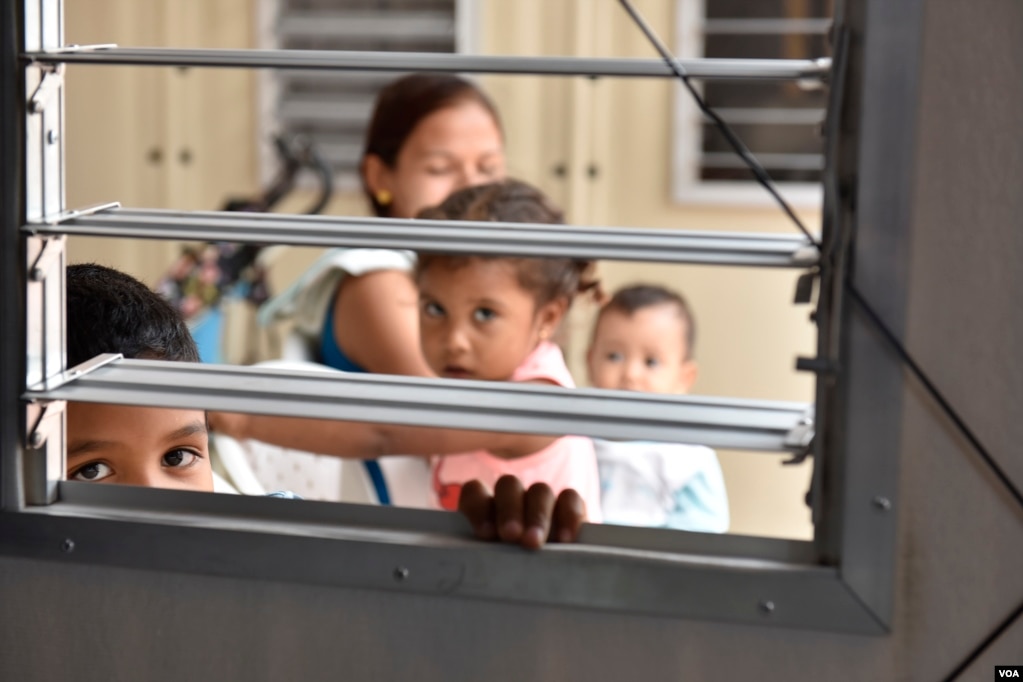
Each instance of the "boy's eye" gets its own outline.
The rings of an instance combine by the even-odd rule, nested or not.
[[[187,467],[193,465],[199,458],[198,454],[186,449],[175,449],[163,455],[162,460],[163,466],[171,468]]]
[[[102,480],[113,474],[113,471],[109,465],[101,462],[91,462],[80,467],[70,475],[71,480],[94,482]]]
[[[441,317],[445,312],[441,306],[434,302],[427,301],[422,304],[422,310],[425,315],[432,317]]]
[[[473,314],[474,318],[477,322],[487,322],[491,321],[497,317],[497,313],[493,309],[482,307],[476,309]]]
[[[647,357],[645,363],[646,367],[650,368],[654,368],[659,367],[660,363],[658,359],[654,357]]]
[[[606,360],[615,363],[623,361],[623,355],[619,352],[610,352],[606,354]]]
[[[446,166],[427,166],[425,170],[428,175],[440,176],[450,173],[450,167]]]

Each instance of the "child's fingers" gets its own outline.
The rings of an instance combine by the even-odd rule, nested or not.
[[[503,542],[516,543],[521,539],[524,529],[523,518],[524,496],[524,488],[521,482],[516,476],[504,475],[496,482],[494,497],[496,508],[496,522],[498,535]]]
[[[558,497],[554,507],[553,519],[550,536],[552,540],[560,542],[575,542],[578,538],[581,527],[586,518],[586,506],[585,502],[579,493],[572,489],[564,489]]]
[[[555,499],[552,489],[546,483],[535,483],[526,491],[523,517],[524,529],[521,544],[525,547],[531,549],[537,549],[541,547],[548,537],[550,531]]]
[[[479,539],[488,541],[493,540],[497,537],[497,531],[495,525],[495,500],[488,489],[479,480],[472,480],[461,487],[458,509],[468,520],[475,534]]]

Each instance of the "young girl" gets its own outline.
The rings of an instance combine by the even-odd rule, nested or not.
[[[573,388],[574,384],[559,348],[550,341],[576,293],[595,288],[584,277],[590,263],[563,258],[542,259],[420,254],[416,275],[420,296],[420,336],[425,361],[437,375],[450,378],[529,382]],[[534,453],[510,459],[497,452],[482,450],[431,458],[432,485],[436,504],[443,509],[456,510],[461,485],[474,478],[492,486],[501,475],[514,474],[528,486],[539,481],[549,484],[556,492],[569,487],[577,489],[586,501],[592,521],[599,506],[599,482],[593,445],[589,438],[566,436],[550,440]],[[426,219],[547,223],[563,223],[562,214],[537,190],[514,179],[460,190],[436,208],[426,210],[418,217]]]
[[[380,91],[367,129],[360,171],[363,189],[374,215],[383,218],[411,218],[426,207],[436,205],[459,188],[503,179],[505,165],[504,142],[498,111],[486,94],[471,82],[449,73],[416,73],[394,81]],[[342,371],[427,376],[432,375],[421,354],[418,333],[418,294],[411,275],[416,259],[412,252],[386,249],[342,248],[328,250],[292,287],[266,304],[259,314],[262,324],[289,317],[294,323],[286,354],[293,359],[310,359]],[[429,471],[421,459],[393,457],[385,461],[367,460],[364,465],[380,502],[409,506],[430,506],[424,490]]]
[[[467,379],[528,381],[570,387],[574,386],[558,347],[549,342],[576,293],[597,288],[586,279],[590,263],[564,259],[446,256],[423,254],[415,275],[421,290],[420,333],[423,354],[433,376]],[[306,451],[347,457],[370,458],[399,454],[426,456],[445,455],[444,462],[433,458],[434,506],[449,508],[462,482],[478,477],[490,488],[503,472],[516,474],[527,487],[536,482],[547,483],[556,493],[570,487],[578,491],[585,502],[588,521],[600,520],[599,481],[592,441],[583,438],[501,433],[497,422],[493,432],[358,423],[211,413],[213,427],[237,438],[249,438]],[[459,190],[437,208],[420,213],[420,218],[542,223],[563,223],[562,214],[539,191],[518,181],[504,181]]]

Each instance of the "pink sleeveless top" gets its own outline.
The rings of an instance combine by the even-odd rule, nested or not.
[[[431,472],[434,504],[441,509],[456,510],[462,484],[477,478],[492,490],[497,480],[505,474],[516,475],[527,489],[534,483],[543,482],[549,485],[557,496],[564,488],[574,488],[583,498],[587,507],[588,521],[601,522],[600,484],[594,447],[591,439],[577,436],[564,436],[538,452],[516,459],[502,459],[482,450],[461,454],[432,457]],[[551,342],[542,342],[515,371],[511,380],[520,382],[542,380],[567,388],[575,387],[560,349]]]

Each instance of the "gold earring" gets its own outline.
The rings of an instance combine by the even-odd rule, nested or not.
[[[392,202],[393,198],[391,192],[385,189],[380,189],[375,193],[374,197],[378,203],[382,206],[387,206]]]

